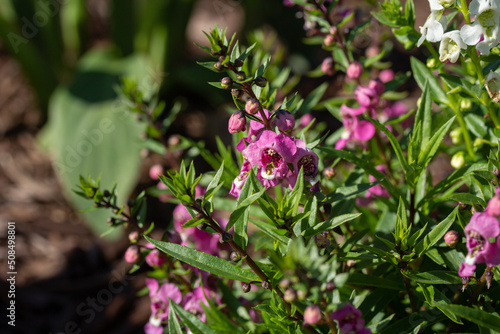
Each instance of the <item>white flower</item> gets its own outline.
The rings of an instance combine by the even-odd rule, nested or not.
[[[463,41],[468,45],[476,45],[478,51],[482,54],[489,54],[490,50],[498,44],[500,40],[500,0],[473,0],[469,6],[470,15],[477,17],[472,24],[463,26],[460,32]],[[483,36],[483,40],[481,41],[481,36]]]
[[[440,59],[441,62],[448,60],[453,63],[457,61],[460,54],[460,49],[466,49],[467,47],[460,36],[460,32],[458,30],[454,30],[443,34],[441,42],[439,49]]]
[[[417,46],[419,46],[426,40],[432,42],[436,42],[440,41],[442,37],[447,24],[446,17],[442,15],[444,10],[432,10],[424,25],[425,26],[420,27],[420,31],[422,35],[418,41]]]
[[[500,102],[500,76],[497,72],[490,71],[490,73],[486,76],[485,81],[485,85],[489,95],[493,100],[496,104]]]

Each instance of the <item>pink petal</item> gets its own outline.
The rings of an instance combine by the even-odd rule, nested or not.
[[[354,137],[358,140],[363,141],[367,141],[373,137],[375,133],[375,128],[373,124],[368,121],[360,121],[354,130]]]

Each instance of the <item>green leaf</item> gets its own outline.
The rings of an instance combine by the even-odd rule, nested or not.
[[[428,284],[462,284],[462,279],[458,276],[458,272],[446,271],[433,271],[418,273],[414,273],[410,271],[402,271],[403,275],[419,283]]]
[[[90,175],[95,178],[100,175],[102,179],[102,189],[110,188],[118,181],[116,191],[120,201],[117,206],[123,205],[136,184],[142,159],[140,153],[142,147],[141,136],[146,126],[137,121],[125,102],[120,99],[115,89],[124,75],[134,78],[143,78],[137,81],[146,81],[144,68],[151,68],[151,64],[141,57],[118,59],[114,58],[111,52],[101,50],[88,52],[79,62],[77,73],[69,85],[59,87],[52,96],[49,111],[48,121],[40,134],[41,145],[51,153],[55,170],[65,193],[69,198],[77,211],[82,211],[92,203],[70,192],[79,175]],[[109,227],[104,223],[109,216],[109,210],[98,210],[83,214],[93,233],[100,234]],[[111,237],[116,238],[121,234],[117,228]]]
[[[428,81],[427,83],[426,81],[422,93],[421,100],[415,118],[415,125],[413,129],[413,136],[418,137],[420,142],[416,145],[418,149],[417,153],[421,151],[422,147],[426,146],[427,143],[431,136],[432,124],[432,103]],[[417,124],[420,124],[420,132],[417,136],[416,129]]]
[[[425,146],[418,158],[418,164],[425,167],[435,155],[444,137],[448,132],[456,117],[454,116],[449,120],[438,130],[436,132]]]
[[[217,334],[216,332],[203,322],[196,316],[175,303],[170,301],[169,307],[174,309],[181,319],[186,326],[190,329],[193,334]]]
[[[343,224],[351,220],[355,219],[361,215],[361,213],[355,213],[353,214],[346,214],[335,217],[308,228],[302,233],[304,237],[310,237],[334,228]]]
[[[280,230],[273,226],[269,224],[262,222],[258,220],[252,220],[251,223],[258,228],[264,233],[266,234],[275,240],[280,242],[285,245],[287,245],[290,240],[290,238],[279,233],[287,230]]]
[[[204,201],[208,200],[215,195],[216,191],[220,189],[219,182],[223,173],[224,169],[224,161],[222,161],[221,165],[215,176],[213,178],[207,187],[206,193],[205,193],[204,197]]]
[[[422,90],[426,89],[425,88],[425,83],[428,82],[431,94],[436,101],[441,103],[448,104],[449,100],[435,75],[420,61],[416,57],[411,57],[410,61],[412,70],[414,74],[414,77],[417,83]]]
[[[326,82],[316,88],[305,98],[303,103],[301,107],[300,108],[300,114],[302,115],[308,113],[319,104],[319,102],[324,94],[330,83]]]
[[[500,318],[497,314],[489,312],[460,305],[448,304],[441,304],[440,307],[444,310],[451,312],[460,317],[468,320],[480,326],[491,329],[496,331],[500,331]]]
[[[392,133],[392,132],[387,129],[386,127],[376,120],[373,119],[369,117],[367,118],[381,131],[386,135],[390,142],[402,167],[404,172],[407,173],[408,169],[408,164],[404,156],[400,145],[398,141]]]
[[[354,273],[351,274],[344,273],[336,275],[335,282],[339,281],[343,281],[345,279],[344,275],[348,275],[347,276],[346,284],[351,285],[367,286],[402,291],[400,290],[404,290],[404,287],[402,279],[393,280],[372,275],[369,275]]]
[[[450,200],[459,202],[470,205],[476,205],[478,204],[482,206],[482,207],[486,207],[487,204],[485,200],[477,196],[467,193],[454,193],[446,197],[446,200]]]
[[[335,48],[333,52],[333,58],[335,62],[342,66],[344,72],[346,70],[349,65],[349,62],[344,52],[341,48]]]
[[[174,334],[183,334],[182,329],[177,318],[177,316],[174,310],[174,307],[169,307],[168,322],[168,327],[169,333]],[[175,304],[174,303],[170,298],[169,300],[169,305]]]
[[[435,244],[444,237],[444,236],[455,220],[456,215],[458,211],[458,205],[451,214],[436,226],[432,230],[432,231],[425,236],[423,240],[418,243],[415,247],[415,252],[418,258],[423,255]]]
[[[223,260],[222,259],[193,249],[189,247],[167,242],[159,241],[146,236],[144,238],[155,246],[155,247],[169,255],[181,261],[200,269],[225,278],[236,280],[248,283],[252,281],[260,281],[260,278],[253,272],[249,270],[238,268],[227,261]]]

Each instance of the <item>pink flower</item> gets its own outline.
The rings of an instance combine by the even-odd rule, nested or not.
[[[304,178],[308,181],[313,185],[318,182],[317,176],[318,172],[318,157],[312,150],[308,149],[305,142],[299,139],[295,139],[295,143],[297,151],[293,158],[292,162],[294,167],[294,172],[289,178],[290,186],[293,188],[296,182],[298,174],[301,168],[303,168]]]
[[[264,125],[260,122],[252,120],[250,122],[249,132],[248,130],[248,136],[241,139],[240,141],[236,146],[236,148],[241,152],[248,146],[246,145],[256,141],[258,137],[265,129]],[[271,117],[270,116],[268,109],[264,109],[264,113],[267,118]],[[260,113],[255,114],[258,118],[262,119]]]
[[[384,69],[386,70],[382,70],[379,75],[379,79],[384,83],[386,83],[394,79],[395,75],[393,70],[389,69]]]
[[[217,303],[220,303],[220,298],[216,298],[215,292],[207,288],[203,288],[199,286],[192,291],[186,294],[183,301],[182,306],[185,310],[195,315],[204,322],[206,321],[206,317],[205,313],[201,304],[205,304],[205,306],[209,306],[206,296],[210,298],[215,297]]]
[[[149,293],[151,300],[151,316],[148,323],[144,329],[146,334],[151,334],[162,333],[163,329],[160,324],[164,321],[168,319],[169,298],[177,304],[181,302],[182,298],[182,295],[179,289],[174,284],[166,283],[159,287],[159,283],[154,279],[146,279],[146,285],[149,289]]]
[[[231,189],[229,193],[230,194],[237,198],[238,198],[242,188],[251,170],[251,164],[247,161],[243,161],[242,167],[241,168],[240,173],[233,181]]]
[[[390,196],[387,190],[384,188],[379,184],[377,184],[369,189],[365,197],[368,198],[372,198],[376,196],[389,198]],[[379,165],[375,167],[375,168],[379,171],[385,174],[386,173],[386,169],[384,165]],[[370,175],[369,176],[369,180],[370,182],[374,182],[377,180],[374,176]]]
[[[284,180],[289,170],[287,163],[292,162],[293,157],[298,150],[294,142],[289,136],[282,134],[278,134],[269,130],[264,130],[260,135],[256,142],[251,143],[242,153],[244,158],[253,166],[257,165],[258,169],[257,177],[265,187],[271,187],[275,186]]]
[[[373,124],[365,120],[361,121],[358,120],[357,116],[364,112],[366,109],[362,107],[355,109],[342,105],[340,109],[341,113],[343,119],[344,131],[340,140],[339,139],[335,145],[335,149],[342,149],[346,146],[348,142],[361,143],[365,142],[371,139],[375,133],[375,128]]]
[[[332,313],[331,317],[339,323],[338,327],[341,334],[372,334],[371,330],[365,328],[365,321],[361,317],[361,312],[348,302],[346,306]]]
[[[498,238],[500,231],[500,227],[497,218],[491,216],[486,213],[476,212],[472,217],[469,223],[464,230],[466,237],[466,244],[468,253],[459,270],[459,276],[464,277],[472,276],[474,272],[476,263],[485,263],[489,267],[493,267],[500,264],[500,238]],[[496,238],[496,241],[490,241],[490,238]]]

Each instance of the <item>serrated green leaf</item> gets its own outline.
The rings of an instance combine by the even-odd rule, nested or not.
[[[195,250],[189,247],[167,242],[159,241],[146,236],[144,238],[155,246],[155,247],[169,255],[181,261],[200,269],[225,278],[236,280],[248,283],[252,281],[260,281],[260,278],[253,272],[249,270],[238,268],[223,259]]]

